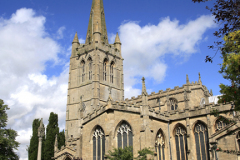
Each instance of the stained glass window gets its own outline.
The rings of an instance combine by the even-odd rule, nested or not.
[[[223,117],[221,117],[216,121],[215,128],[216,126],[216,131],[219,130],[223,128],[229,123],[227,119]]]
[[[187,142],[186,129],[184,127],[180,126],[178,126],[175,130],[175,138],[176,150],[177,156],[176,154],[177,160],[187,160]]]
[[[105,148],[105,136],[103,131],[101,127],[99,125],[95,130],[93,134],[93,160],[104,160]]]
[[[209,153],[208,146],[209,148],[208,139],[208,133],[206,125],[203,125],[205,124],[198,122],[195,126],[194,133],[196,145],[197,160],[209,160]]]
[[[165,141],[162,131],[160,131],[162,130],[158,131],[155,142],[155,148],[156,146],[158,160],[165,160],[165,152],[164,154]]]

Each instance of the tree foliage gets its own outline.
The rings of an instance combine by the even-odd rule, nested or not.
[[[0,159],[4,160],[6,159],[11,160],[15,160],[19,159],[18,155],[14,152],[14,149],[17,150],[17,148],[19,145],[19,144],[16,140],[17,135],[18,136],[16,131],[12,129],[8,129],[6,128],[7,124],[8,117],[6,111],[10,109],[9,108],[8,106],[4,104],[4,101],[0,99]]]
[[[221,38],[225,36],[226,35],[227,37],[229,33],[237,31],[240,29],[240,1],[238,0],[216,0],[216,2],[214,4],[213,8],[206,7],[212,14],[215,18],[215,22],[221,27],[218,30],[213,33],[215,37]],[[221,50],[223,41],[218,41],[213,45],[209,46],[209,48],[216,49],[217,49],[216,53],[217,53],[217,51]],[[206,57],[205,61],[208,62],[206,61],[212,62],[212,60],[216,54],[213,57],[207,56]],[[210,0],[191,0],[194,2],[205,2]]]
[[[50,160],[52,156],[53,158],[54,156],[54,145],[56,133],[57,134],[59,133],[58,120],[58,115],[52,112],[50,114],[49,121],[48,119],[49,122],[47,126],[46,133],[46,138],[44,146],[44,159],[46,160]]]
[[[113,151],[109,150],[108,153],[109,153],[106,157],[111,160],[130,160],[134,159],[141,160],[145,160],[147,159],[147,155],[152,155],[155,153],[149,148],[145,148],[141,150],[138,151],[138,157],[134,158],[133,155],[133,150],[132,146],[128,146],[130,147],[124,147],[124,149],[120,148],[114,148]]]
[[[40,121],[42,120],[38,119],[34,119],[33,123],[32,124],[32,136],[30,140],[30,144],[28,148],[28,160],[35,160],[37,159],[38,149],[39,138],[38,135],[38,129],[40,125]],[[44,160],[43,152],[44,148],[45,141],[45,137],[46,136],[42,137],[42,152],[41,159]]]
[[[65,146],[65,134],[63,129],[59,134],[58,137],[58,147],[60,150],[62,146]]]
[[[232,102],[233,102],[235,106],[235,110],[240,110],[240,60],[240,29],[239,31],[235,31],[230,33],[226,36],[224,38],[225,43],[223,45],[221,55],[222,53],[223,62],[221,65],[221,70],[219,71],[223,76],[223,77],[231,82],[231,85],[220,84],[221,91],[220,89],[220,92],[224,95],[220,97],[219,98],[219,103]]]
[[[133,154],[132,152],[133,150],[131,146],[129,147],[125,147],[124,149],[120,148],[114,148],[112,152],[111,150],[108,151],[109,155],[106,155],[109,160],[132,160],[133,158]]]

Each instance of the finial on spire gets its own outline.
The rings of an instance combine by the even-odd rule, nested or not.
[[[210,95],[213,96],[213,93],[211,88],[210,91]]]
[[[78,36],[76,31],[72,44],[73,43],[79,43],[79,41]]]
[[[145,95],[146,97],[147,93],[145,83],[145,79],[146,78],[142,77],[142,95]]]
[[[119,37],[118,32],[117,32],[114,44],[119,43],[121,44],[120,38]]]
[[[186,84],[190,84],[188,76],[188,74],[186,74]]]
[[[202,84],[200,72],[198,73],[199,77],[198,83]]]

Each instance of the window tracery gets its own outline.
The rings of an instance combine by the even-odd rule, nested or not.
[[[93,138],[93,160],[104,160],[105,148],[105,136],[104,132],[100,126],[98,126],[95,130],[92,136]]]
[[[221,117],[216,121],[215,128],[216,126],[216,131],[217,131],[223,128],[229,123],[227,119],[223,117]]]
[[[176,148],[177,160],[187,160],[187,136],[186,129],[182,126],[178,126],[175,130],[175,140]]]
[[[130,125],[125,122],[123,122],[120,126],[117,131],[118,147],[119,148],[123,148],[127,146],[133,146],[133,137],[132,130],[130,126]]]
[[[165,145],[165,140],[163,135],[161,131],[159,131],[156,138],[155,145],[155,149],[157,153],[158,160],[165,160],[165,151],[164,153]]]
[[[209,160],[209,148],[208,131],[206,125],[205,125],[202,123],[198,122],[195,126],[194,132],[196,147],[197,160]]]

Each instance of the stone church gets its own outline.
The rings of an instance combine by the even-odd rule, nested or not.
[[[66,125],[65,129],[66,137],[66,146],[58,150],[56,140],[55,145],[54,160],[72,160],[81,158],[85,160],[102,160],[106,159],[105,154],[114,148],[129,146],[133,146],[133,153],[136,158],[138,151],[146,147],[150,147],[154,151],[154,155],[148,158],[156,160],[236,160],[240,159],[239,155],[240,135],[240,124],[236,118],[238,114],[233,110],[235,106],[229,103],[223,104],[216,104],[208,101],[213,95],[202,83],[200,73],[198,81],[192,83],[186,75],[186,84],[154,93],[148,94],[146,90],[145,79],[142,77],[142,94],[130,99],[124,99],[124,84],[123,59],[121,51],[121,42],[117,33],[114,44],[109,44],[105,19],[105,15],[103,5],[103,0],[93,0],[89,20],[85,44],[80,44],[76,33],[72,43],[72,53],[70,59],[68,89],[66,113]],[[214,117],[212,110],[219,110],[221,118]]]

